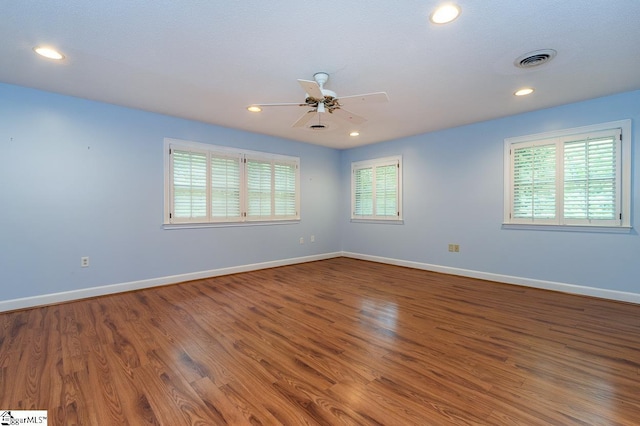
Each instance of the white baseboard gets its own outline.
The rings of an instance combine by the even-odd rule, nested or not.
[[[10,311],[60,303],[94,297],[148,288],[174,284],[187,281],[270,268],[327,259],[342,256],[341,252],[336,252],[309,256],[258,263],[203,271],[122,283],[48,294],[2,301],[0,301],[0,312]]]
[[[457,268],[423,263],[383,257],[347,252],[342,252],[342,256],[371,261],[443,273],[468,277],[497,282],[555,291],[579,295],[588,296],[619,301],[637,304],[640,304],[640,294],[564,283],[526,278]]]
[[[640,304],[640,294],[548,281],[490,273],[411,261],[349,252],[334,252],[323,254],[244,265],[155,278],[68,291],[15,299],[0,301],[0,312],[4,312],[35,307],[136,290],[173,284],[188,281],[257,270],[340,257],[341,256],[406,267],[474,278],[510,284],[619,301]]]

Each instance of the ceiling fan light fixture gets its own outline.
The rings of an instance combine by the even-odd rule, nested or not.
[[[247,107],[247,110],[251,112],[258,113],[256,112],[260,112],[263,110],[259,107],[254,105]]]
[[[65,56],[57,50],[50,47],[40,46],[38,46],[33,48],[34,52],[35,52],[41,56],[45,57],[49,59],[57,60],[61,60],[65,58]]]
[[[453,21],[460,15],[461,11],[460,7],[455,4],[449,3],[440,6],[434,10],[431,14],[429,18],[432,23],[437,24],[444,24],[449,23]]]
[[[525,96],[530,94],[534,92],[534,89],[532,88],[526,87],[528,88],[523,88],[518,90],[515,92],[514,93],[515,96]]]
[[[361,134],[357,131],[353,131],[349,133],[349,136],[354,137],[356,137],[360,135]]]

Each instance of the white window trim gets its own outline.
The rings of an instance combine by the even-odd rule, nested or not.
[[[163,225],[164,229],[179,229],[226,226],[268,225],[273,224],[300,223],[300,159],[296,157],[235,148],[170,138],[164,138],[164,220]],[[297,170],[296,177],[296,215],[283,218],[275,218],[263,219],[244,215],[240,218],[224,221],[218,220],[196,221],[175,221],[170,217],[172,209],[171,154],[171,149],[179,149],[207,153],[209,158],[211,153],[223,154],[232,157],[238,157],[263,160],[273,160],[296,165]],[[246,189],[241,189],[240,207],[242,212],[247,212],[247,202]],[[245,187],[246,179],[246,168],[243,167],[240,177],[241,187]],[[211,186],[209,181],[206,186]],[[210,211],[210,205],[206,209]]]
[[[403,223],[402,194],[402,156],[399,155],[355,162],[352,162],[351,171],[351,221],[355,222],[378,223]],[[397,212],[395,216],[383,216],[375,215],[371,216],[355,215],[355,170],[363,168],[389,165],[396,164],[398,168],[397,185]]]
[[[632,136],[630,119],[598,124],[529,135],[507,138],[504,141],[504,212],[503,225],[508,228],[531,229],[568,230],[574,231],[609,230],[614,231],[617,230],[631,229],[631,140]],[[617,225],[587,224],[572,224],[563,222],[561,217],[552,223],[543,223],[537,224],[520,222],[509,217],[512,209],[511,191],[511,151],[514,145],[530,142],[562,138],[578,134],[599,132],[600,131],[621,128],[620,159],[621,164],[620,185],[620,211],[622,218]]]

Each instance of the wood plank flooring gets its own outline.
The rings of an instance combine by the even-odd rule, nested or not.
[[[221,424],[356,425],[636,425],[640,423],[640,306],[482,281],[345,258],[327,260],[227,276],[63,304],[0,314],[0,409],[48,409],[49,425],[216,425]]]

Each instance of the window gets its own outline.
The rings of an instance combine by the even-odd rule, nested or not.
[[[257,152],[236,150],[229,148],[169,139],[165,139],[165,200],[165,224],[196,223],[217,223],[292,220],[299,220],[299,158]]]
[[[352,163],[352,219],[375,220],[385,220],[398,221],[402,220],[401,209],[401,156]]]
[[[505,224],[620,227],[629,227],[630,205],[630,120],[615,122],[537,135],[505,139]]]

